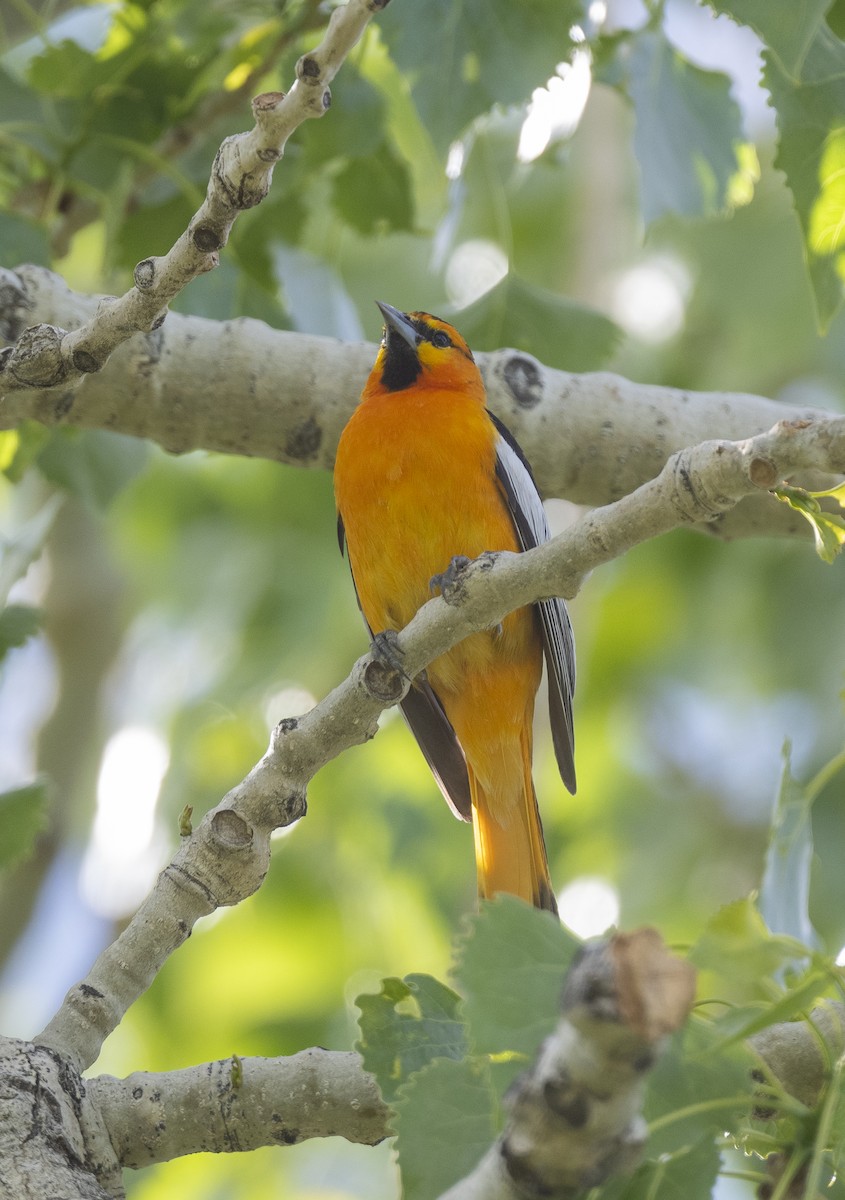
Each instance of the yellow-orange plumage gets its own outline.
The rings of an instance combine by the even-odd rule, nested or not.
[[[426,314],[411,313],[405,317],[424,333],[416,347],[392,344],[390,330],[355,411],[341,437],[335,467],[335,493],[361,609],[372,633],[403,628],[431,595],[431,582],[458,554],[473,558],[488,550],[520,550],[519,539],[497,473],[498,432],[486,410],[483,383],[467,346],[452,327]],[[471,800],[480,893],[486,897],[504,890],[546,908],[555,907],[531,776],[532,716],[542,670],[543,646],[537,611],[527,607],[507,616],[499,629],[473,634],[430,665],[426,674],[465,755]],[[429,339],[437,335],[449,343],[440,347]],[[389,358],[390,349],[400,359],[398,367]]]

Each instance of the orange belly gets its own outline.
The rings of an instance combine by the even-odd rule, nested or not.
[[[344,522],[349,557],[363,613],[373,632],[404,627],[431,596],[430,580],[446,569],[455,554],[475,558],[485,550],[519,550],[511,519],[495,477],[495,446],[485,409],[475,398],[431,389],[371,396],[363,401],[345,429],[338,450],[336,472],[337,504]],[[490,757],[493,729],[498,743],[517,739],[526,719],[530,722],[542,668],[541,642],[532,610],[524,609],[508,615],[498,629],[474,634],[431,664],[427,673],[470,761]]]

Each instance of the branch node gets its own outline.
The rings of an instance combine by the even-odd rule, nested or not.
[[[390,703],[398,702],[404,694],[407,688],[407,678],[402,671],[393,664],[380,657],[374,657],[365,666],[362,675],[362,679],[365,687],[371,696],[379,702]]]
[[[23,331],[13,350],[13,354],[7,366],[13,376],[23,385],[34,388],[54,386],[66,378],[67,370],[61,352],[62,339],[67,335],[65,329],[49,324],[38,324]]]
[[[276,110],[281,102],[284,98],[286,93],[281,91],[274,91],[262,93],[254,97],[251,103],[253,113],[256,118],[269,112]]]
[[[306,83],[312,83],[320,77],[321,73],[321,68],[319,63],[316,59],[309,55],[304,55],[298,61],[295,68],[297,78]]]
[[[222,231],[209,224],[197,224],[190,233],[195,246],[201,253],[210,254],[220,249],[226,242],[226,238]]]
[[[778,483],[778,471],[772,460],[766,457],[755,457],[749,464],[748,473],[750,481],[756,486],[768,491]]]
[[[71,358],[74,368],[82,374],[90,374],[95,373],[102,368],[103,363],[97,360],[90,352],[83,349],[77,349],[72,352]]]
[[[211,822],[212,831],[217,841],[227,850],[240,850],[251,846],[253,833],[248,823],[237,813],[230,809],[220,809],[213,816]]]
[[[134,285],[142,292],[150,289],[154,286],[157,274],[156,259],[151,257],[137,263],[133,272]]]

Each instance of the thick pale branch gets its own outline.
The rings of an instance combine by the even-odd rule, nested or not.
[[[100,1075],[88,1084],[90,1099],[100,1112],[120,1166],[138,1169],[185,1155],[202,1152],[223,1153],[245,1151],[264,1146],[286,1146],[317,1137],[340,1136],[351,1142],[374,1145],[387,1136],[388,1111],[374,1079],[363,1069],[359,1054],[311,1048],[288,1058],[234,1058],[158,1074],[140,1072],[123,1079]]]
[[[838,473],[845,468],[845,417],[780,424],[768,433],[744,442],[710,442],[673,456],[658,477],[616,503],[593,511],[554,540],[526,554],[484,555],[461,574],[445,596],[427,603],[396,640],[406,671],[403,675],[370,654],[358,661],[348,679],[303,718],[283,721],[275,730],[267,754],[182,843],[174,859],[120,937],[99,958],[86,979],[71,989],[60,1010],[36,1041],[58,1050],[82,1070],[95,1060],[103,1042],[198,919],[218,906],[234,904],[260,887],[268,866],[270,831],[298,819],[305,811],[304,791],[315,772],[344,750],[374,735],[380,710],[399,701],[410,681],[434,659],[471,632],[495,626],[509,611],[543,597],[575,595],[586,573],[644,540],[682,525],[691,525],[726,511],[743,496],[775,485],[782,476],[810,467]]]
[[[183,233],[165,256],[148,258],[135,265],[134,286],[119,298],[101,297],[93,315],[73,329],[45,320],[20,332],[14,345],[0,353],[0,388],[4,394],[35,388],[67,388],[104,367],[114,350],[137,332],[151,334],[163,324],[169,303],[192,279],[218,265],[219,255],[239,214],[261,202],[270,189],[274,165],[282,156],[289,136],[305,119],[323,115],[332,100],[328,85],[375,13],[384,7],[388,0],[352,0],[332,12],[324,39],[318,47],[298,60],[295,81],[288,93],[266,93],[253,99],[254,129],[225,139],[219,148],[211,172],[205,200]]]
[[[46,424],[106,429],[152,439],[171,452],[203,449],[263,457],[300,466],[331,468],[340,432],[354,407],[375,354],[374,346],[273,330],[251,318],[221,323],[171,312],[162,328],[133,338],[118,349],[101,372],[87,376],[75,387],[14,392],[0,406],[0,427],[11,428],[30,418]],[[478,355],[492,408],[513,431],[531,462],[542,493],[592,505],[619,499],[659,472],[670,454],[708,438],[742,438],[762,433],[780,419],[818,419],[832,414],[778,403],[750,394],[700,393],[634,383],[608,373],[578,375],[549,369],[522,351],[505,350]],[[0,330],[13,341],[33,319],[72,328],[96,314],[98,298],[72,293],[58,276],[36,266],[0,272]],[[705,527],[726,537],[805,532],[800,516],[752,495],[731,510],[701,517]],[[831,478],[816,474],[804,482],[830,487]]]
[[[505,1130],[470,1175],[450,1189],[440,1200],[565,1200],[636,1166],[646,1140],[646,1125],[641,1113],[647,1072],[653,1067],[670,1034],[682,1026],[689,1013],[695,994],[695,974],[691,965],[670,955],[655,930],[644,929],[586,947],[571,969],[564,986],[561,1021],[540,1050],[536,1061],[510,1092]]]

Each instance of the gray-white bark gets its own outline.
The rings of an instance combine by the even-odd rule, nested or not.
[[[0,404],[0,427],[11,428],[26,420],[111,430],[151,439],[175,454],[198,448],[261,457],[306,467],[331,468],[339,435],[356,402],[375,355],[375,346],[274,330],[254,319],[219,322],[171,313],[161,327],[120,344],[102,370],[59,388],[13,391]],[[492,408],[511,429],[531,462],[541,493],[587,505],[604,504],[624,496],[658,473],[671,454],[710,438],[740,439],[761,434],[779,420],[819,419],[833,414],[742,393],[702,393],[635,383],[609,373],[575,374],[550,369],[522,351],[504,349],[478,356]],[[101,298],[72,293],[59,277],[40,267],[0,270],[0,331],[12,341],[34,322],[46,322],[72,329],[95,316]],[[753,495],[730,509],[702,515],[701,526],[724,537],[807,533],[800,516]],[[833,485],[833,478],[809,465],[801,481],[819,489]]]

